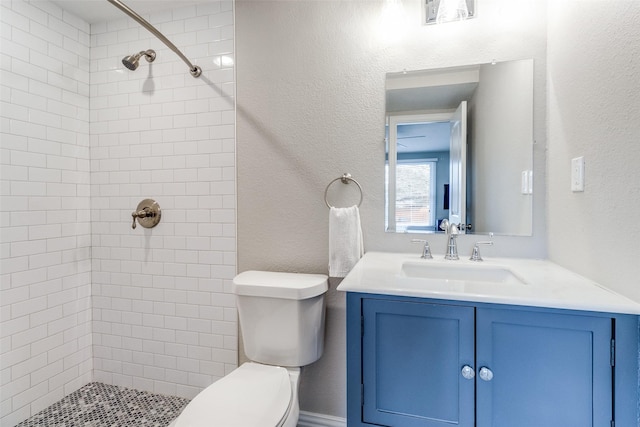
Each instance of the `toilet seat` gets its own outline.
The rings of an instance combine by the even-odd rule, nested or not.
[[[292,395],[291,383],[288,371],[284,368],[249,362],[239,367],[231,373],[208,387],[196,396],[186,407],[176,421],[175,427],[278,427],[289,411]]]

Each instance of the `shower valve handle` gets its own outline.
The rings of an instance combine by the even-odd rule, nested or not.
[[[153,217],[154,213],[150,211],[148,207],[143,208],[145,209],[136,212],[132,212],[132,216],[133,220],[132,227],[134,230],[136,227],[136,218],[140,218]]]
[[[158,224],[161,218],[161,211],[158,203],[151,199],[145,199],[138,204],[136,211],[131,213],[132,219],[132,228],[135,229],[138,223],[146,228],[151,228]]]

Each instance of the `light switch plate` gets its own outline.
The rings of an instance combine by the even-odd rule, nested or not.
[[[583,192],[584,190],[585,175],[584,174],[584,157],[583,156],[572,159],[571,164],[571,190],[574,192]]]
[[[531,170],[525,170],[527,171],[522,171],[521,180],[521,194],[525,195],[529,195],[533,193],[533,171]]]
[[[521,184],[521,194],[525,195],[528,194],[529,182],[528,183],[529,178],[528,173],[527,171],[522,171]]]

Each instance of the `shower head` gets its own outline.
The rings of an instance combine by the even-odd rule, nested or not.
[[[139,53],[132,55],[124,57],[122,60],[123,65],[130,70],[136,70],[139,65],[139,61],[140,57],[144,56],[147,62],[151,62],[155,60],[156,54],[154,50],[150,49],[144,51],[140,51]]]

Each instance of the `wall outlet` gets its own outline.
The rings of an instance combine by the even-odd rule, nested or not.
[[[571,190],[574,192],[584,192],[584,183],[585,179],[584,170],[584,157],[582,156],[571,160]]]

